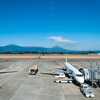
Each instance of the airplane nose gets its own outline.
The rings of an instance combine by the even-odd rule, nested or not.
[[[84,79],[82,79],[81,78],[80,83],[84,83]]]

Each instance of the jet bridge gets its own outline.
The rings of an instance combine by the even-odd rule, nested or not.
[[[83,73],[85,81],[86,80],[90,80],[91,78],[91,70],[83,68],[80,68],[79,70],[82,74]]]
[[[100,77],[100,69],[98,64],[96,63],[97,64],[97,68],[93,69],[92,66],[92,62],[91,65],[91,69],[80,68],[79,70],[82,74],[83,73],[85,81],[86,80],[90,80],[92,82],[92,86],[95,87],[93,86],[98,87],[99,84],[100,86],[100,81],[99,83]],[[97,81],[98,79],[98,83]]]
[[[80,68],[79,70],[82,74],[83,73],[85,81],[86,80],[91,80],[92,78],[92,70],[90,69]],[[97,70],[93,70],[93,79],[95,80],[99,80],[100,78],[100,69],[95,69]]]
[[[95,77],[92,77],[96,80],[100,79],[100,68],[99,70],[94,70],[93,72],[93,76]]]

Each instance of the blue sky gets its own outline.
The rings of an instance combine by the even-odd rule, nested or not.
[[[100,50],[100,0],[0,0],[0,46],[4,46],[10,44],[16,44],[22,46],[37,46],[52,47],[56,45],[60,46],[66,49],[75,50]]]

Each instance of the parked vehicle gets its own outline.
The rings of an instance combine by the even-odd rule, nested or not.
[[[97,83],[98,82],[93,82],[93,87],[95,88],[99,87]],[[91,84],[92,86],[92,83]]]
[[[34,66],[30,68],[29,71],[29,75],[35,75],[38,71],[38,66]]]
[[[81,85],[80,90],[83,94],[85,97],[94,97],[94,95],[93,91],[89,88],[88,89],[88,85]]]
[[[53,83],[72,83],[73,79],[57,79],[53,81],[55,82]]]

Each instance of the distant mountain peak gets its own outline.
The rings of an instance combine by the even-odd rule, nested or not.
[[[86,53],[90,52],[90,51],[80,51],[68,50],[61,47],[57,45],[51,48],[48,48],[40,46],[37,47],[33,46],[21,46],[13,44],[11,44],[4,46],[0,46],[0,53],[7,52],[17,53],[22,52],[29,51],[30,52],[34,51],[42,53],[40,52],[46,52],[50,53],[57,52],[69,52],[74,53],[72,52],[77,53]],[[100,49],[99,51],[93,51],[91,50],[92,53],[93,52],[100,53]]]
[[[8,46],[19,46],[14,44],[8,44],[10,45],[5,45]]]
[[[13,44],[8,44],[10,45],[6,45],[5,47],[10,48],[14,48],[21,47],[21,46]]]
[[[51,48],[61,48],[61,47],[57,45],[53,47]]]

